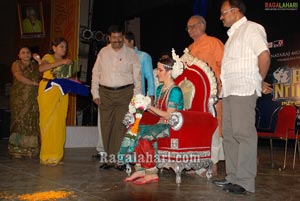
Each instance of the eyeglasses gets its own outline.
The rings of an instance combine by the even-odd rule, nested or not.
[[[228,12],[230,12],[236,8],[231,8],[227,10],[226,10],[222,12],[221,11],[221,16],[225,16]]]
[[[187,31],[191,29],[194,29],[196,26],[197,25],[202,23],[200,22],[198,22],[192,25],[188,25],[186,28],[186,32]]]

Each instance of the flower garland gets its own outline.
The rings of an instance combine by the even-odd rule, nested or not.
[[[141,119],[144,112],[148,107],[151,103],[151,101],[150,97],[146,96],[144,96],[141,94],[136,94],[138,95],[134,96],[129,104],[129,108],[128,113],[135,116],[135,118],[133,126],[128,131],[125,136],[131,139],[136,139],[136,136],[138,132],[138,127]]]
[[[144,96],[140,94],[134,96],[129,104],[128,108],[128,112],[125,116],[123,122],[127,127],[128,129],[125,135],[120,148],[118,155],[118,159],[119,163],[126,163],[129,161],[134,161],[134,158],[129,154],[133,153],[136,145],[136,140],[140,121],[144,112],[148,107],[150,105],[151,101],[150,97]]]

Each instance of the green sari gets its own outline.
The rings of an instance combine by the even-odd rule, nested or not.
[[[15,158],[19,158],[26,157],[30,158],[38,155],[40,146],[39,139],[39,113],[37,99],[38,88],[39,87],[22,83],[15,78],[14,78],[12,86],[10,92],[10,107],[11,113],[10,132],[9,145],[8,147],[10,155]],[[22,70],[23,76],[29,79],[33,80],[38,83],[40,78],[40,74],[36,63],[32,63],[31,66],[26,67]],[[14,62],[20,62],[19,60]]]

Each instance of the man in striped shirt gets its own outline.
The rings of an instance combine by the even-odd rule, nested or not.
[[[221,91],[223,115],[222,124],[223,142],[225,154],[226,166],[226,176],[224,180],[218,180],[212,181],[217,185],[222,187],[227,192],[238,194],[244,194],[248,192],[255,193],[255,180],[257,169],[257,134],[255,126],[255,114],[256,100],[261,94],[263,81],[268,71],[270,64],[270,55],[267,44],[267,39],[265,29],[259,24],[248,20],[245,15],[246,7],[242,0],[224,0],[221,7],[221,14],[220,19],[225,27],[231,27],[227,32],[229,38],[225,44],[224,53],[222,61],[221,73],[222,91]]]

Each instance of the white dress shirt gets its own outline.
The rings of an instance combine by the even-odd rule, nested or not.
[[[247,96],[252,95],[255,93],[259,96],[261,96],[262,77],[259,72],[258,61],[258,57],[263,51],[268,50],[266,33],[264,28],[260,25],[252,21],[248,21],[245,16],[231,26],[227,33],[229,37],[224,47],[224,54],[222,62],[221,73],[222,88],[221,95],[222,97],[226,97],[232,95],[243,96]]]
[[[130,84],[134,84],[134,95],[140,93],[141,93],[141,68],[140,64],[139,59],[134,50],[134,49],[127,47],[124,45],[120,50],[116,51],[111,47],[111,43],[101,49],[98,54],[97,58],[92,71],[91,92],[92,93],[93,99],[100,98],[99,93],[99,85],[110,87],[117,87],[124,86]]]

